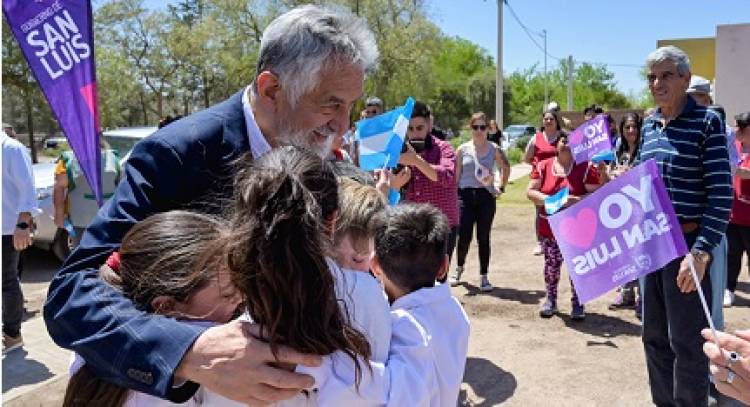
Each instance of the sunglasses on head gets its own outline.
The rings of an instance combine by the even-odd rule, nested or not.
[[[473,125],[470,127],[474,130],[486,130],[488,126],[486,125]]]

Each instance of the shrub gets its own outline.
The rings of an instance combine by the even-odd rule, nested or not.
[[[528,135],[526,135],[518,138],[516,143],[516,147],[520,149],[521,151],[525,151],[528,144],[531,139],[532,136]]]
[[[521,162],[523,155],[523,150],[522,150],[518,148],[512,148],[507,151],[507,157],[510,164],[512,166]]]

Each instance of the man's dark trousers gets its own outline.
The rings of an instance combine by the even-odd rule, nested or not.
[[[702,350],[704,340],[699,332],[708,325],[697,290],[685,295],[679,290],[676,280],[682,258],[677,258],[663,268],[646,276],[644,282],[643,336],[652,400],[658,406],[706,406],[708,402],[709,382],[708,360]],[[711,305],[711,284],[708,264],[701,285],[707,303]],[[688,247],[691,247],[697,236],[697,232],[685,235]]]
[[[13,245],[13,235],[2,235],[2,303],[3,309],[2,314],[3,332],[9,336],[16,337],[20,334],[21,325],[23,314],[23,297],[18,272],[18,265],[20,252],[16,251]]]

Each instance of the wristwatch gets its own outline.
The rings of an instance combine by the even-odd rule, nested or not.
[[[20,222],[16,224],[16,228],[21,229],[19,230],[24,230],[28,229],[30,225],[26,222]]]
[[[711,255],[710,253],[703,250],[697,249],[692,249],[691,252],[692,257],[701,263],[706,264],[711,260]]]

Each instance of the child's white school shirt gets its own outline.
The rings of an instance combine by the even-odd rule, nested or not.
[[[315,376],[318,389],[317,396],[319,405],[332,406],[451,406],[456,406],[460,387],[463,377],[467,353],[470,327],[468,318],[458,301],[452,297],[448,284],[443,284],[410,293],[396,300],[391,307],[392,337],[387,365],[371,362],[373,375],[365,371],[359,389],[355,390],[353,363],[338,351],[325,363],[332,363],[335,374],[321,377],[316,370],[304,368],[297,369]]]

